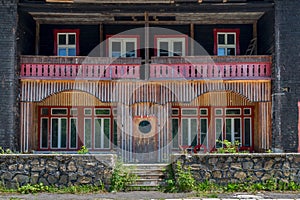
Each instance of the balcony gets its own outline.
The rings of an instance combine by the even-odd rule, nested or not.
[[[149,80],[199,80],[204,79],[241,80],[271,79],[271,56],[226,56],[222,57],[218,56],[196,56],[192,57],[152,57],[149,72]],[[20,79],[67,80],[112,80],[121,79],[140,80],[144,70],[140,71],[141,65],[141,58],[119,58],[117,59],[105,57],[68,57],[46,56],[21,56],[21,70]]]
[[[70,80],[74,79],[93,80],[101,80],[124,79],[139,79],[140,75],[140,68],[141,58],[120,58],[116,59],[104,57],[99,58],[87,57],[65,57],[49,56],[51,57],[43,56],[21,56],[21,68],[20,79],[33,79]]]
[[[237,79],[241,80],[246,79],[271,79],[271,56],[223,56],[225,57],[217,56],[198,56],[196,57],[180,57],[182,58],[174,57],[158,57],[152,58],[150,68],[150,80],[171,79],[185,79],[189,80],[210,79]]]

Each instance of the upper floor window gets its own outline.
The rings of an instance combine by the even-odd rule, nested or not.
[[[114,36],[108,36],[108,53],[109,57],[138,57],[139,51],[138,52],[139,46],[138,48],[139,42],[139,36],[123,35],[118,35]]]
[[[61,30],[55,29],[54,32],[54,54],[58,56],[74,56],[79,55],[79,29],[73,29]]]
[[[187,37],[184,35],[175,35],[170,36],[164,35],[156,35],[155,38],[156,52],[155,52],[157,56],[185,56],[187,53]]]
[[[214,53],[219,56],[231,56],[238,55],[240,54],[239,41],[240,30],[238,29],[214,29]]]

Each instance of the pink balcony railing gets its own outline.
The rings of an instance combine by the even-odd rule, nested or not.
[[[155,58],[152,60],[153,62],[150,66],[150,79],[262,79],[271,77],[271,58],[268,56],[237,56],[233,57],[196,57],[176,58]]]
[[[37,59],[37,56],[31,60],[27,57],[26,58],[21,59],[21,72],[20,74],[21,78],[46,79],[84,79],[91,80],[120,79],[140,79],[140,65],[138,61],[133,63],[128,60],[130,59],[110,63],[108,58],[103,60],[98,62],[101,64],[97,64],[97,59],[93,60],[95,61],[82,64],[77,64],[78,59],[73,62],[73,59],[69,58],[63,60],[56,57],[52,59],[48,57],[45,62],[45,59]]]

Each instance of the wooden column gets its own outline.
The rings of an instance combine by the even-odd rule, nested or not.
[[[99,32],[100,44],[99,48],[100,52],[100,57],[105,57],[105,53],[104,49],[105,50],[104,46],[105,44],[103,43],[104,39],[103,30],[103,25],[101,22],[99,25]]]
[[[39,34],[40,36],[40,24],[37,20],[36,22],[36,28],[35,43],[35,54],[38,55],[39,55],[40,38]]]
[[[194,35],[195,37],[194,32],[194,25],[192,22],[190,25],[190,54],[188,55],[194,56]]]
[[[257,21],[256,20],[253,24],[253,38],[257,38]],[[257,39],[256,40],[256,44],[253,51],[253,55],[257,55]]]
[[[145,12],[144,16],[145,24],[145,47],[144,45],[145,51],[145,58],[144,77],[146,81],[149,77],[149,70],[150,72],[149,66],[150,66],[149,64],[150,60],[149,55],[150,57],[149,52],[149,16],[148,12]]]

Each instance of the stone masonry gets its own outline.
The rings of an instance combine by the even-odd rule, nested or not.
[[[68,186],[86,184],[98,185],[102,183],[107,187],[109,183],[115,161],[115,156],[111,154],[103,155],[68,155],[50,154],[46,155],[40,154],[27,155],[23,154],[18,155],[9,154],[9,155],[0,155],[0,175],[2,183],[9,188],[17,188],[28,183],[33,184],[42,183],[45,185],[51,185],[59,187],[64,186]]]
[[[175,155],[172,157],[173,163],[172,161],[173,168],[175,171],[177,161],[181,162],[184,168],[191,167],[191,171],[194,177],[197,181],[202,182],[205,180],[209,180],[220,184],[249,181],[250,182],[262,182],[271,178],[275,178],[284,182],[293,181],[300,183],[300,154],[289,154],[266,153],[262,154],[210,154],[188,155]]]

